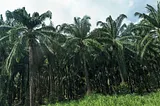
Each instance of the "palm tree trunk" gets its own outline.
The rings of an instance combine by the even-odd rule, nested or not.
[[[32,43],[30,43],[29,46],[29,88],[30,102],[30,106],[34,106],[34,101],[35,103],[34,98],[34,93],[33,95],[34,91],[34,72],[35,74],[34,66],[34,62],[33,51],[33,47],[34,47]]]
[[[49,95],[48,93],[49,97],[49,101],[53,101],[53,98],[52,100],[53,97],[52,98],[53,95],[53,80],[52,67],[53,66],[49,65]]]
[[[89,95],[91,93],[91,89],[89,80],[89,76],[86,65],[85,56],[83,54],[83,66],[85,74],[85,78],[86,82],[84,83],[86,83],[87,93],[85,94]]]
[[[29,106],[29,62],[27,66],[26,64],[26,75],[25,78],[26,76],[25,87],[25,106]]]
[[[127,74],[126,70],[125,59],[123,51],[118,51],[120,52],[120,56],[118,56],[119,61],[118,61],[120,73],[121,83],[123,83],[124,84],[126,80],[127,82]]]
[[[125,81],[123,76],[121,68],[120,70],[119,68],[120,72],[121,83],[124,84]]]

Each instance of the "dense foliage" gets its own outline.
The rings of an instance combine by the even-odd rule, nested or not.
[[[157,8],[154,8],[150,5],[145,6],[149,13],[139,13],[137,12],[134,14],[140,18],[140,22],[136,24],[132,23],[127,25],[122,21],[128,16],[121,14],[115,20],[111,16],[107,17],[105,22],[99,21],[97,23],[97,28],[91,31],[90,16],[78,17],[74,17],[74,23],[70,24],[66,23],[54,27],[51,19],[53,14],[49,11],[42,14],[35,12],[32,15],[27,12],[24,7],[13,11],[6,10],[6,20],[3,19],[2,14],[0,17],[0,105],[5,106],[19,105],[32,106],[43,104],[46,102],[54,102],[67,100],[78,99],[93,92],[104,94],[143,93],[157,90],[160,86],[160,30],[160,3],[157,3]],[[46,20],[50,20],[50,24],[45,24]]]

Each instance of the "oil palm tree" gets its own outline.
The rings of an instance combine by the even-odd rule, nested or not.
[[[83,69],[84,71],[85,79],[85,83],[87,91],[86,94],[90,94],[91,90],[91,88],[89,78],[89,73],[87,67],[87,55],[89,55],[89,51],[88,47],[92,45],[93,47],[93,45],[98,48],[101,48],[100,44],[95,40],[91,38],[91,36],[89,34],[90,29],[91,25],[89,21],[90,19],[90,17],[89,16],[85,16],[81,19],[80,17],[75,17],[74,20],[74,24],[64,24],[61,26],[61,30],[66,34],[67,39],[63,46],[63,47],[68,49],[74,53],[79,53],[79,58],[82,64]],[[71,53],[70,51],[69,53]]]
[[[35,104],[35,98],[34,91],[35,85],[34,87],[36,71],[38,70],[38,67],[39,61],[42,61],[42,54],[40,57],[41,52],[40,45],[44,44],[42,46],[49,49],[48,44],[47,46],[46,41],[50,40],[51,42],[51,36],[54,35],[55,28],[51,26],[45,26],[44,21],[47,18],[51,19],[52,12],[48,11],[40,15],[39,14],[38,12],[34,12],[32,16],[29,15],[31,14],[28,14],[24,7],[21,9],[17,9],[12,12],[8,11],[7,12],[7,18],[8,20],[12,20],[13,23],[14,21],[14,26],[10,29],[8,33],[12,38],[14,37],[17,39],[14,39],[14,46],[9,55],[7,59],[6,66],[9,71],[10,66],[12,65],[13,59],[16,59],[18,61],[21,55],[21,52],[25,50],[28,51],[29,55],[29,88],[30,94],[29,92],[30,98],[29,97],[30,102],[30,106],[34,106]],[[43,42],[42,40],[43,38]]]
[[[123,83],[126,79],[127,73],[124,58],[124,46],[123,44],[125,39],[129,38],[133,38],[133,36],[126,35],[126,34],[125,30],[127,26],[125,25],[127,24],[123,24],[123,20],[128,17],[125,16],[127,15],[122,14],[115,20],[113,20],[111,16],[110,16],[106,18],[106,22],[98,21],[97,24],[98,25],[101,27],[97,29],[97,33],[99,33],[99,36],[97,36],[97,40],[102,41],[100,42],[104,42],[105,45],[111,50],[112,54],[112,58],[113,60],[115,56],[117,60],[120,68],[119,68],[121,80]],[[114,54],[117,53],[117,55]]]
[[[147,50],[148,46],[152,45],[154,41],[155,42],[156,40],[156,42],[158,41],[159,43],[160,39],[160,22],[159,24],[160,18],[160,2],[158,2],[157,5],[157,10],[152,6],[148,4],[147,4],[146,8],[148,12],[148,14],[144,13],[141,13],[137,12],[136,11],[135,16],[140,16],[138,17],[143,19],[142,20],[140,24],[138,24],[136,28],[146,30],[144,31],[148,32],[144,38],[141,43],[142,49],[142,51],[140,55],[141,55],[141,59],[142,59],[144,55]]]
[[[160,34],[160,22],[159,24],[160,18],[160,2],[157,2],[157,9],[152,6],[148,4],[147,4],[146,8],[148,12],[149,13],[142,13],[136,12],[135,15],[142,19],[140,23],[136,26],[136,29],[143,33],[144,36],[143,37],[139,43],[137,47],[138,54],[140,58],[140,63],[141,61],[142,66],[149,70],[151,68],[147,61],[154,66],[159,65],[159,62],[157,61],[151,61],[150,62],[150,58],[159,58],[159,50]],[[155,78],[158,79],[159,72],[155,71],[153,71],[155,75]],[[157,80],[158,85],[159,87],[159,81]],[[153,70],[155,70],[154,68]],[[150,72],[151,74],[151,71]]]

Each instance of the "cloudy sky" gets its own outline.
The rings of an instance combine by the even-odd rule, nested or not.
[[[141,12],[146,12],[146,4],[149,4],[155,7],[157,2],[157,0],[2,0],[0,4],[0,14],[5,14],[5,11],[8,10],[12,11],[15,9],[23,7],[26,7],[26,10],[30,13],[32,13],[36,11],[42,13],[47,11],[48,10],[52,11],[53,17],[53,21],[55,25],[61,24],[65,22],[68,23],[72,23],[73,21],[73,17],[78,16],[83,17],[81,16],[88,15],[91,17],[91,22],[93,27],[95,27],[97,21],[101,20],[104,21],[107,16],[112,15],[113,18],[116,18],[120,14],[122,13],[127,15],[129,19],[125,20],[126,23],[131,22],[135,22],[138,20],[135,16],[134,18],[134,14],[136,11]]]

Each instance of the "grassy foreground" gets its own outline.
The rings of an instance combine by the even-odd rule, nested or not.
[[[107,96],[102,95],[98,94],[93,94],[89,96],[84,97],[84,98],[79,100],[75,100],[68,102],[52,104],[47,105],[50,106],[160,106],[160,90],[159,92],[147,94],[147,95],[142,96],[134,94],[121,95]]]

